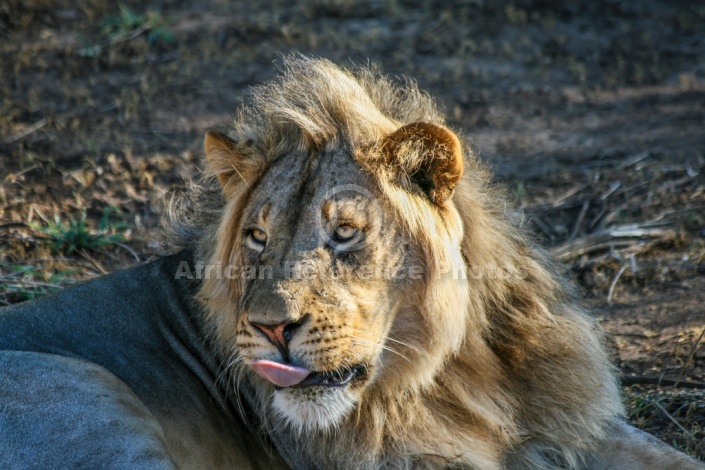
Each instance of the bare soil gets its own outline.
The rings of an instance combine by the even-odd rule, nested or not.
[[[0,0],[0,302],[12,303],[43,294],[79,280],[141,262],[166,250],[158,225],[165,197],[186,188],[199,171],[203,135],[209,127],[227,124],[245,90],[271,77],[279,55],[295,51],[329,58],[341,64],[374,62],[389,75],[413,78],[439,101],[454,128],[463,129],[482,158],[489,162],[537,234],[537,240],[562,260],[607,330],[624,378],[625,399],[632,422],[693,455],[705,458],[705,142],[705,4],[689,1],[640,1],[598,0],[578,2],[450,0],[444,2],[397,0],[329,0],[260,2],[157,0],[114,2],[103,0]]]

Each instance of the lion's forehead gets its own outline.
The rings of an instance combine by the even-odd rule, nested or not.
[[[375,222],[381,225],[384,214],[379,208],[378,189],[372,177],[364,172],[348,151],[336,150],[310,155],[297,154],[285,155],[275,160],[265,171],[256,187],[252,191],[248,208],[244,214],[244,223],[261,220],[280,237],[292,238],[297,227],[302,227],[312,235],[322,222],[329,222],[335,220],[342,222],[358,221],[367,222],[372,218],[376,218]]]
[[[363,172],[350,153],[343,151],[327,151],[314,156],[290,155],[276,159],[266,171],[249,199],[249,211],[242,223],[246,225],[261,224],[269,231],[267,248],[259,255],[258,264],[271,268],[267,279],[249,281],[247,285],[247,308],[254,311],[273,309],[272,298],[282,301],[279,311],[302,310],[322,316],[331,312],[378,311],[378,293],[393,277],[388,270],[380,270],[380,265],[401,265],[407,257],[407,244],[399,243],[402,233],[396,229],[389,211],[372,176]],[[369,242],[349,252],[335,254],[330,245],[331,226],[350,223],[364,229]]]

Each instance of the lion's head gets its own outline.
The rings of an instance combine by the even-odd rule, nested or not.
[[[537,463],[571,461],[602,433],[605,421],[620,411],[614,381],[592,320],[570,306],[565,288],[517,227],[501,195],[489,185],[487,171],[443,120],[430,98],[411,84],[400,88],[371,70],[345,71],[327,61],[297,57],[286,60],[284,73],[273,83],[254,89],[250,102],[239,111],[230,130],[209,133],[204,144],[211,176],[220,183],[215,212],[198,236],[198,256],[208,264],[199,295],[226,367],[253,391],[249,397],[265,426],[284,441],[301,432],[318,434],[318,459],[360,458],[373,467],[385,459],[434,457],[491,469],[505,460],[508,448],[527,448],[523,460]],[[334,438],[331,428],[345,428],[348,432]]]
[[[223,187],[228,202],[212,262],[237,266],[238,279],[216,279],[204,286],[221,344],[230,345],[241,360],[260,376],[257,384],[273,396],[273,407],[294,426],[310,429],[334,426],[351,410],[375,380],[419,384],[433,380],[433,369],[459,347],[464,335],[466,315],[458,313],[468,309],[465,289],[451,281],[443,289],[452,291],[452,311],[448,305],[426,305],[429,274],[442,265],[461,274],[465,272],[460,250],[462,227],[456,208],[447,202],[462,173],[463,155],[457,136],[441,124],[438,116],[418,113],[418,122],[408,124],[383,114],[366,94],[363,84],[326,62],[296,62],[296,81],[257,90],[261,107],[246,108],[232,135],[210,132],[205,143],[208,160]],[[265,113],[265,132],[251,119],[254,112]],[[427,238],[438,250],[430,254],[419,240]],[[426,98],[418,94],[419,105],[428,110]],[[324,96],[319,89],[324,80],[330,89]],[[349,99],[349,92],[357,93],[358,101]],[[213,299],[214,290],[224,294]]]

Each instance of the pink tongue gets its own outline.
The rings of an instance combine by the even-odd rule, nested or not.
[[[300,367],[267,360],[256,360],[249,363],[260,376],[268,380],[275,385],[282,387],[286,387],[298,384],[304,380],[311,372],[307,369]]]

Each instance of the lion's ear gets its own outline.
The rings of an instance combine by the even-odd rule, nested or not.
[[[240,167],[243,166],[243,159],[241,154],[236,149],[237,143],[230,138],[225,133],[218,130],[210,130],[206,135],[204,142],[204,147],[208,165],[211,172],[216,175],[225,193],[229,194],[234,187],[245,178]]]
[[[385,138],[383,144],[383,150],[386,154],[389,164],[393,167],[402,169],[411,182],[419,186],[432,202],[438,205],[443,205],[451,197],[455,186],[462,176],[463,168],[463,157],[462,148],[459,138],[449,129],[442,125],[425,122],[417,122],[403,126]]]

